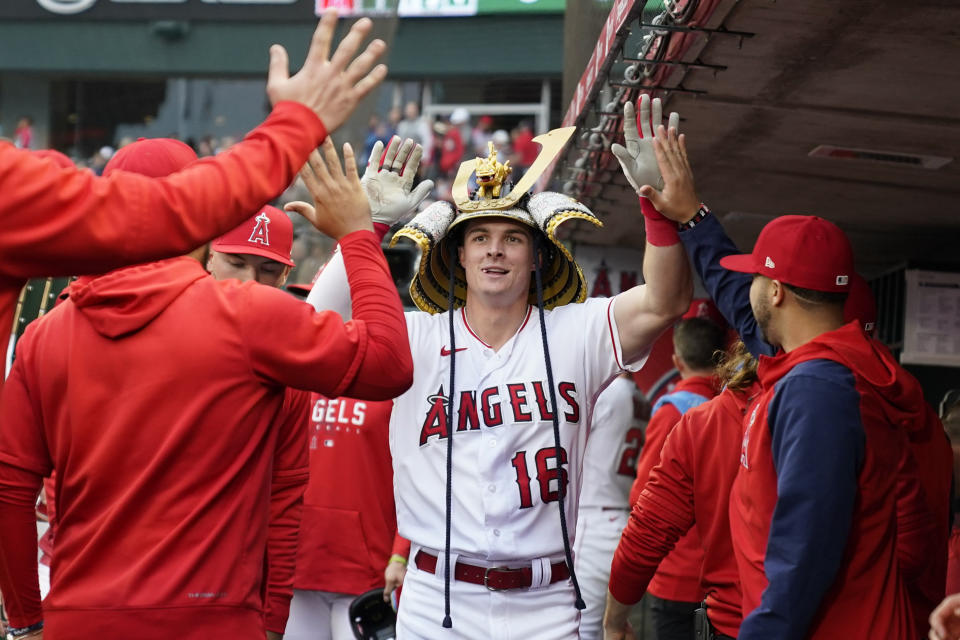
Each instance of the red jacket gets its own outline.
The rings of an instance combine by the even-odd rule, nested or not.
[[[300,472],[307,459],[304,437],[307,430],[307,415],[310,405],[310,393],[288,388],[284,392],[283,407],[273,427],[279,432],[271,482],[267,542],[267,580],[264,607],[266,629],[282,635],[285,630],[292,596],[298,537],[302,515],[302,499],[304,484]],[[296,473],[286,472],[292,466],[288,461],[295,458],[297,462]]]
[[[744,407],[759,388],[745,392],[725,391],[711,401],[688,411],[672,430],[663,446],[660,463],[654,469],[634,506],[613,560],[609,588],[614,597],[622,603],[635,603],[641,598],[658,566],[677,542],[685,539],[688,531],[697,531],[704,555],[700,590],[706,593],[709,618],[719,632],[737,637],[741,619],[741,592],[729,526],[728,505],[730,489],[736,476]]]
[[[730,502],[731,528],[743,592],[744,619],[739,636],[743,640],[755,638],[913,638],[915,629],[896,555],[897,518],[897,482],[905,438],[903,430],[917,404],[916,390],[903,384],[896,363],[853,323],[826,333],[788,353],[772,358],[762,356],[758,373],[764,391],[748,411],[741,450],[741,461]]]
[[[389,448],[388,433],[392,401],[373,402],[344,398],[330,399],[314,393],[310,418],[310,478],[304,497],[303,513],[297,556],[295,588],[357,595],[384,585],[384,574],[390,555],[396,529],[392,464]]]
[[[28,626],[41,618],[36,580],[36,539],[32,504],[42,476],[57,468],[57,532],[52,589],[44,604],[46,628],[51,638],[160,640],[176,628],[207,637],[263,639],[263,593],[271,486],[285,495],[283,513],[296,515],[307,474],[306,433],[284,434],[275,426],[285,403],[285,386],[382,399],[401,393],[411,383],[412,367],[400,302],[375,235],[358,231],[340,240],[353,298],[353,321],[345,324],[333,313],[320,313],[280,291],[255,284],[213,280],[194,259],[184,257],[129,268],[73,283],[69,300],[27,329],[5,392],[0,437],[0,582],[13,626]]]
[[[88,170],[62,169],[53,162],[0,142],[0,274],[0,327],[10,328],[19,291],[29,277],[101,273],[113,268],[182,254],[239,224],[290,184],[310,153],[327,135],[322,123],[311,110],[295,102],[278,103],[267,120],[228,152],[200,161],[183,171],[161,180],[119,171],[108,178],[98,178]]]
[[[948,545],[951,531],[950,512],[951,486],[953,467],[953,452],[940,420],[931,406],[923,400],[923,394],[919,382],[911,375],[900,367],[900,380],[922,404],[915,407],[911,422],[907,426],[909,451],[916,462],[915,467],[928,511],[933,520],[934,526],[925,528],[926,538],[917,542],[924,562],[918,574],[907,579],[907,586],[913,608],[913,614],[922,638],[929,629],[928,619],[933,610],[949,592],[946,588],[948,557]]]
[[[265,602],[266,629],[281,634],[285,631],[293,587],[293,578],[300,521],[300,502],[302,483],[297,475],[290,477],[282,472],[274,474],[271,486],[270,516],[267,543],[267,590]],[[290,460],[302,461],[303,437],[310,408],[310,393],[289,389],[285,393],[282,411],[276,422],[279,435],[274,464],[277,469],[287,468]],[[56,519],[55,474],[43,481],[47,502],[48,528],[37,544],[42,553],[40,561],[48,566],[52,563],[54,542],[57,525]]]
[[[697,529],[690,529],[677,543],[667,556],[660,563],[655,575],[645,590],[662,599],[686,602],[699,602],[704,597],[700,579],[704,555]],[[661,461],[661,451],[668,436],[681,417],[681,412],[672,404],[664,404],[652,415],[645,432],[643,448],[637,465],[637,476],[630,494],[630,503],[635,504],[651,472]],[[713,377],[693,376],[679,381],[671,392],[684,391],[696,394],[708,399],[715,397],[717,393],[717,382]]]

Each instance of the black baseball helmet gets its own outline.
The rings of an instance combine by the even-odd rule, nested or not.
[[[391,640],[395,638],[396,634],[395,628],[396,614],[390,604],[383,600],[383,588],[378,588],[360,595],[352,601],[349,607],[349,613],[351,624],[355,637],[359,640]]]

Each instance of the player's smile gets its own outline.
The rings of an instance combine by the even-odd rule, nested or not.
[[[465,233],[463,245],[460,250],[460,260],[465,270],[469,290],[477,294],[484,294],[513,299],[526,296],[529,289],[529,275],[532,264],[532,243],[530,232],[523,224],[495,218],[487,218],[472,222]]]
[[[487,267],[482,267],[481,270],[484,274],[496,277],[497,276],[507,275],[509,272],[509,270],[501,267],[493,266],[489,266]]]

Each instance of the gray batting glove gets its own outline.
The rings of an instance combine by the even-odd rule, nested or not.
[[[611,150],[618,160],[625,176],[638,195],[642,186],[649,185],[659,190],[663,190],[664,182],[653,147],[654,132],[662,120],[662,110],[660,98],[652,99],[652,120],[651,116],[651,99],[646,93],[641,96],[640,113],[641,132],[638,133],[635,109],[632,102],[625,103],[623,120],[625,145],[613,144]],[[669,128],[679,128],[679,114],[673,111],[669,116]]]
[[[383,142],[377,141],[374,146],[361,182],[369,203],[373,222],[391,226],[404,220],[413,213],[434,187],[433,181],[425,180],[412,190],[413,183],[423,152],[422,147],[408,138],[401,143],[400,138],[394,136],[387,147],[385,155]]]

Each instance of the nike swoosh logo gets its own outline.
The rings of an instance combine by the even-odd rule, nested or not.
[[[447,356],[451,355],[451,353],[455,352],[464,351],[468,349],[466,348],[457,348],[453,351],[452,351],[445,347],[441,347],[441,356]]]

